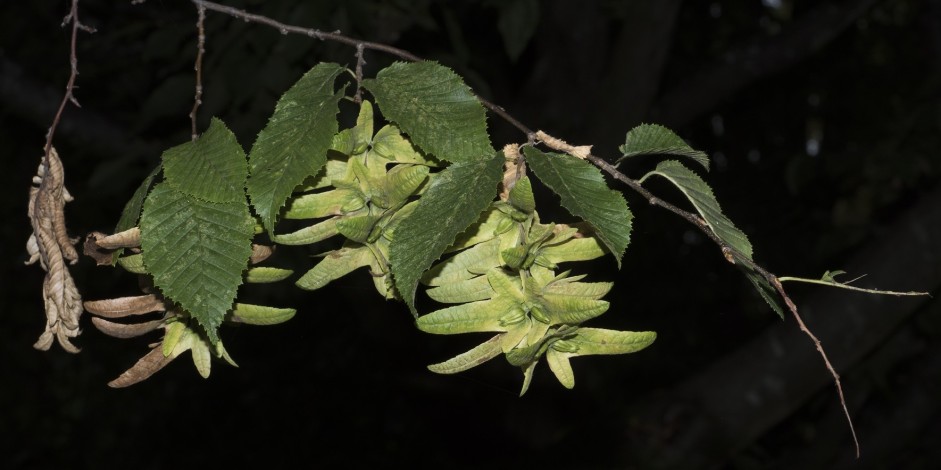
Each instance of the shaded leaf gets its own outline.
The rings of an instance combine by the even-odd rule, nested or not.
[[[726,244],[737,252],[732,254],[736,258],[745,258],[736,260],[736,265],[742,269],[749,280],[756,288],[759,293],[778,315],[783,318],[783,310],[771,285],[760,275],[747,267],[743,261],[751,261],[753,253],[752,246],[746,235],[733,224],[723,213],[710,187],[701,178],[678,161],[664,161],[659,164],[656,169],[643,177],[641,182],[654,175],[660,176],[670,181],[682,191],[705,221],[710,230]]]
[[[169,149],[163,153],[162,157],[165,181],[175,189],[206,201],[220,203],[239,202],[245,199],[245,184],[248,170],[245,152],[237,141],[235,136],[220,119],[213,118],[207,131],[194,141],[188,142]]]
[[[540,180],[561,198],[561,203],[571,214],[584,220],[594,228],[596,235],[616,258],[619,268],[624,250],[629,245],[632,215],[622,195],[608,188],[599,170],[586,161],[563,154],[551,153],[544,153],[532,147],[525,147],[524,152],[529,166]]]
[[[380,71],[375,79],[364,80],[363,85],[374,97],[384,116],[409,135],[414,144],[440,159],[455,162],[465,162],[490,158],[494,153],[487,131],[486,115],[483,106],[459,76],[446,67],[430,61],[413,63],[398,62]]]
[[[145,202],[141,222],[141,243],[144,263],[154,278],[154,283],[165,295],[191,314],[205,329],[210,340],[215,343],[218,339],[216,331],[227,311],[232,307],[238,286],[242,283],[242,272],[246,267],[252,252],[253,223],[246,201],[220,204],[204,201],[171,188],[162,182],[154,188]]]
[[[249,156],[250,174],[247,185],[250,198],[266,229],[272,231],[281,208],[294,189],[308,177],[317,174],[326,163],[326,154],[338,126],[336,119],[339,101],[343,94],[334,92],[334,83],[343,68],[335,64],[322,63],[315,66],[308,72],[279,99],[274,112],[267,125],[259,134]]]
[[[152,186],[154,180],[161,172],[162,166],[158,165],[144,180],[134,193],[123,209],[122,214],[115,228],[114,233],[120,233],[137,226],[139,221],[144,201]]]
[[[670,130],[662,126],[654,124],[642,124],[627,132],[625,143],[619,149],[623,156],[615,163],[619,163],[624,159],[640,155],[654,154],[684,156],[692,159],[703,166],[708,172],[709,168],[709,159],[705,152],[694,150],[685,141]]]
[[[498,184],[502,177],[503,155],[494,152],[488,159],[453,165],[441,171],[419,201],[413,212],[401,221],[395,231],[395,238],[390,248],[390,262],[395,285],[413,313],[417,315],[414,305],[415,292],[421,276],[455,239],[457,235],[478,219],[482,211],[488,206],[495,196]]]

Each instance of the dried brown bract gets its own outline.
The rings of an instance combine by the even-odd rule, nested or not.
[[[30,188],[28,212],[33,232],[26,244],[30,258],[26,264],[33,264],[38,260],[46,273],[43,288],[44,303],[47,320],[45,330],[33,347],[48,351],[55,337],[66,352],[76,353],[80,350],[69,342],[80,334],[79,320],[83,310],[80,295],[66,266],[66,259],[71,265],[78,261],[78,254],[74,246],[77,240],[68,238],[64,214],[65,203],[74,200],[64,186],[64,170],[56,150],[50,147],[48,154],[42,158],[37,174],[33,179],[34,186]]]

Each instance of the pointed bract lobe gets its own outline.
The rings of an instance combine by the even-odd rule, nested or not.
[[[608,188],[599,170],[586,161],[563,154],[551,153],[544,153],[532,147],[525,147],[524,152],[527,164],[534,172],[538,179],[560,197],[561,203],[571,214],[584,220],[596,231],[596,235],[616,258],[619,266],[624,252],[629,243],[633,216],[621,194]]]
[[[294,189],[308,177],[316,175],[326,163],[326,154],[338,129],[336,118],[338,103],[343,95],[342,91],[336,93],[334,84],[338,75],[342,74],[343,68],[336,64],[321,63],[311,69],[279,99],[274,113],[266,126],[259,134],[249,156],[250,175],[247,186],[250,198],[266,229],[271,232],[281,209]]]
[[[440,159],[452,162],[463,162],[489,158],[494,152],[487,132],[486,113],[478,99],[458,75],[448,68],[434,62],[426,61],[415,63],[396,63],[379,72],[375,79],[365,80],[363,85],[375,98],[377,104],[386,118],[396,123],[403,132],[407,133],[414,144]]]

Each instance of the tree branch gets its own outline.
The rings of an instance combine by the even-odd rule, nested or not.
[[[699,215],[679,208],[658,198],[643,187],[640,182],[629,178],[604,160],[585,151],[579,158],[585,158],[598,167],[643,197],[652,205],[659,206],[681,217],[697,227],[711,240],[718,245],[726,260],[734,264],[739,263],[764,278],[775,290],[784,302],[801,330],[814,344],[833,380],[859,456],[859,445],[846,403],[839,376],[830,361],[819,340],[807,327],[800,315],[796,306],[783,287],[778,277],[739,252],[719,238]],[[829,6],[823,13],[815,14],[767,47],[769,51],[757,67],[751,61],[744,65],[750,68],[748,76],[755,77],[781,69],[828,42],[849,25],[876,0],[854,0],[844,5],[849,5],[849,13],[845,9]],[[404,50],[378,43],[358,40],[344,36],[338,32],[327,32],[283,24],[273,19],[203,0],[192,0],[197,6],[278,29],[282,34],[295,33],[327,41],[331,41],[355,47],[358,55],[357,76],[361,73],[361,54],[364,49],[381,51],[408,61],[421,61],[421,58]],[[483,105],[525,134],[528,141],[533,141],[537,134],[497,105],[478,97]],[[705,75],[704,82],[711,82],[718,77],[724,79],[732,68],[724,67]],[[735,80],[728,80],[724,89],[726,95],[731,93],[749,81],[739,77]],[[562,141],[542,133],[543,141]],[[694,110],[704,107],[700,102]],[[782,55],[788,60],[780,60]]]

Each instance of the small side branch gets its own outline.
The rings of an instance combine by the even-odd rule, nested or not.
[[[197,4],[198,17],[197,24],[197,53],[194,66],[196,77],[194,103],[189,116],[191,120],[191,138],[194,142],[197,138],[197,112],[201,102],[203,92],[202,81],[202,66],[203,56],[205,52],[205,7],[201,5]]]

